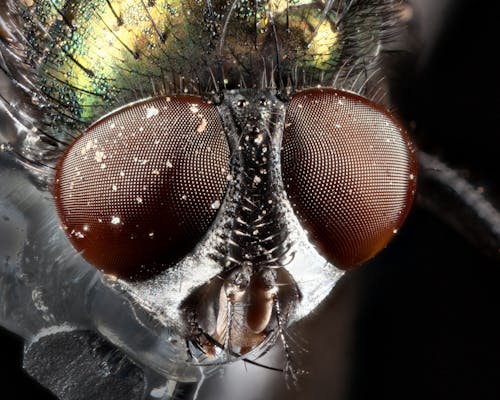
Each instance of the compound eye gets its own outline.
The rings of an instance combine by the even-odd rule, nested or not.
[[[74,247],[92,264],[106,273],[125,279],[145,279],[175,264],[192,250],[205,233],[213,220],[225,192],[229,163],[229,149],[216,107],[194,96],[157,97],[127,106],[102,119],[86,130],[68,149],[58,164],[54,189],[55,204],[64,229]]]
[[[348,268],[356,266],[370,259],[386,245],[400,227],[408,213],[414,196],[416,179],[416,164],[414,151],[404,131],[392,116],[375,104],[360,96],[332,89],[314,89],[301,92],[292,98],[287,111],[282,152],[282,175],[287,193],[298,219],[308,231],[311,242],[316,245],[319,251],[339,268]]]

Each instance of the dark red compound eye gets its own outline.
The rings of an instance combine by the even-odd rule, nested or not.
[[[313,89],[301,92],[292,98],[287,111],[282,151],[282,173],[286,191],[298,218],[308,231],[311,240],[323,254],[339,268],[354,267],[366,261],[382,249],[399,229],[410,209],[414,196],[416,180],[416,164],[414,150],[405,132],[392,116],[375,104],[360,96],[333,89]]]
[[[225,193],[229,164],[229,149],[216,107],[193,96],[176,96],[151,99],[133,104],[117,111],[94,124],[75,141],[62,158],[57,168],[54,190],[56,206],[64,228],[71,242],[87,261],[107,273],[126,279],[145,279],[173,265],[193,249],[213,221]]]

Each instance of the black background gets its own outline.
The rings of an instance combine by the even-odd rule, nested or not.
[[[413,212],[400,237],[376,260],[380,266],[359,271],[362,283],[361,302],[354,331],[353,364],[347,398],[352,400],[372,398],[395,399],[500,399],[500,328],[498,322],[500,306],[500,262],[487,258],[434,217],[417,208]],[[405,117],[416,122],[415,137],[420,147],[439,156],[478,186],[483,186],[487,194],[498,207],[500,196],[499,166],[500,146],[500,75],[492,60],[498,38],[498,10],[469,1],[452,1],[446,9],[437,42],[427,43],[428,59],[421,59],[414,79],[398,81],[393,90]]]
[[[285,397],[357,400],[364,399],[500,399],[500,328],[498,323],[500,306],[500,263],[485,256],[437,218],[416,206],[397,239],[370,264],[347,275],[336,292],[312,319],[300,325],[299,330],[311,349],[303,359],[311,374],[304,381],[300,393],[288,393]],[[440,157],[476,184],[485,188],[487,195],[498,205],[500,201],[499,161],[500,157],[500,70],[492,59],[498,48],[499,13],[492,6],[482,7],[470,1],[452,0],[437,22],[437,34],[424,44],[419,57],[408,57],[401,65],[392,85],[393,98],[402,116],[415,126],[414,136],[420,147]],[[1,393],[16,393],[15,398],[52,399],[51,395],[26,376],[22,369],[22,341],[2,329],[0,333]],[[420,29],[425,29],[425,21],[420,21]]]

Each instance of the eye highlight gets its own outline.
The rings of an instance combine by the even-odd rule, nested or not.
[[[333,89],[313,89],[301,92],[293,97],[288,107],[283,138],[282,159],[282,174],[286,190],[297,217],[309,232],[310,239],[327,258],[340,268],[350,268],[361,264],[371,258],[385,246],[401,226],[411,206],[415,190],[416,176],[416,163],[414,151],[404,131],[394,118],[375,104],[360,96]]]
[[[58,164],[54,188],[55,203],[64,229],[73,245],[90,263],[107,273],[125,279],[145,279],[173,265],[191,251],[208,229],[222,201],[226,186],[229,160],[229,149],[216,108],[193,95],[155,98],[130,105],[113,113],[88,128],[69,148]]]

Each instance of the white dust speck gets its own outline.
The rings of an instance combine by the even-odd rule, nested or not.
[[[393,234],[395,234],[399,231],[397,229],[393,229]]]
[[[203,133],[206,129],[208,124],[208,121],[204,118],[202,118],[202,119],[196,130],[198,134],[199,133]]]
[[[146,118],[149,119],[154,117],[158,115],[159,113],[159,109],[155,107],[148,107],[146,111]]]
[[[166,167],[168,168],[172,168],[173,166],[173,165],[170,160],[167,160],[166,163]]]
[[[195,114],[199,112],[199,106],[196,104],[192,104],[189,109],[193,114]]]
[[[155,237],[154,236],[154,232],[151,232],[147,235],[151,238]]]
[[[117,185],[113,184],[112,186],[112,190],[115,191],[117,191],[118,187],[117,189]]]
[[[119,278],[115,275],[111,274],[104,274],[105,279],[106,279],[111,282],[116,282],[118,279]]]
[[[147,159],[140,159],[137,157],[133,157],[133,162],[136,162],[142,164],[140,165],[145,165],[150,161]]]
[[[125,172],[124,171],[120,171],[119,175],[121,176],[119,177],[124,177],[125,176]]]
[[[121,219],[117,216],[112,216],[111,221],[112,224],[115,225],[119,224],[121,221]]]
[[[182,195],[181,198],[183,200],[187,200],[187,196],[186,195]]]
[[[259,133],[254,140],[255,143],[257,144],[261,144],[263,142],[264,136],[262,133]]]
[[[151,397],[161,399],[159,398],[164,398],[164,396],[167,392],[167,386],[165,385],[151,390],[150,395]]]
[[[262,180],[259,176],[255,175],[257,176],[254,176],[253,182],[256,184],[259,184]]]
[[[410,180],[414,180],[415,177],[414,174],[410,174],[409,177]]]
[[[85,145],[85,147],[83,147],[81,151],[81,155],[86,155],[87,152],[91,150],[94,146],[94,143],[92,141],[88,141]]]
[[[115,129],[116,128],[116,124],[114,123],[115,122],[111,123],[109,127],[111,128],[109,129]]]
[[[78,231],[73,230],[69,233],[73,236],[79,239],[83,239],[85,236],[79,231]]]
[[[106,164],[104,163],[102,163],[100,167],[102,168],[100,169],[105,169],[106,168]]]
[[[160,173],[161,172],[157,169],[153,169],[155,170],[152,170],[152,174],[155,175],[159,175]]]
[[[142,204],[143,203],[143,199],[141,197],[137,197],[136,199],[137,203]]]
[[[88,225],[84,225],[82,229],[84,230],[82,231],[88,232],[89,230],[89,226]]]
[[[221,204],[219,200],[214,201],[211,205],[211,208],[215,210],[220,208]]]
[[[96,151],[95,154],[95,161],[99,163],[101,163],[105,157],[104,156],[104,152],[100,151]]]

